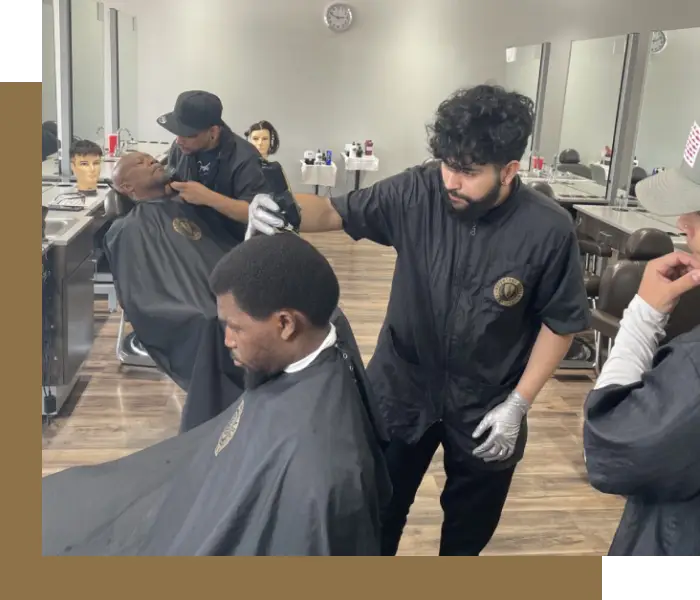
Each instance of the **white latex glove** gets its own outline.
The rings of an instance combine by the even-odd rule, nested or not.
[[[473,451],[473,455],[482,458],[485,462],[502,461],[506,460],[513,455],[523,419],[529,410],[530,404],[514,390],[505,401],[487,413],[473,433],[473,438],[478,438],[491,428],[491,433],[485,441]]]
[[[270,195],[266,194],[258,194],[254,198],[249,207],[248,225],[245,237],[246,240],[252,237],[257,232],[267,235],[274,235],[278,230],[284,226],[284,220],[279,216],[274,213],[280,213],[280,208]]]

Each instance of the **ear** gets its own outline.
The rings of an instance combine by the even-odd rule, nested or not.
[[[132,196],[134,190],[133,186],[127,183],[123,183],[120,187],[118,191],[123,194],[127,196],[133,200],[134,199]]]
[[[502,181],[503,185],[510,185],[515,177],[518,173],[520,169],[520,161],[512,161],[507,164],[502,172]]]
[[[299,315],[295,312],[284,310],[277,313],[277,317],[280,329],[280,336],[285,341],[290,341],[299,333]]]

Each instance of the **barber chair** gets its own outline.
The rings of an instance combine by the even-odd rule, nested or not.
[[[590,167],[591,176],[590,178],[596,183],[603,186],[607,186],[608,175],[605,169],[602,165],[596,164],[592,164]]]
[[[630,196],[636,197],[636,186],[639,182],[648,177],[647,173],[643,168],[636,166],[632,170],[630,181],[630,185],[629,192]]]
[[[557,167],[557,171],[566,173],[566,172],[581,176],[587,179],[592,179],[592,174],[591,169],[589,166],[581,164],[559,164]]]
[[[559,163],[569,165],[576,164],[580,164],[580,155],[577,150],[572,148],[567,148],[569,149],[562,150],[559,156]]]
[[[596,364],[599,369],[612,348],[624,311],[637,293],[647,264],[649,261],[674,251],[674,245],[669,235],[659,230],[650,228],[636,231],[628,240],[621,260],[607,269],[601,279],[598,303],[592,314],[592,322],[596,337]],[[696,288],[681,297],[667,324],[662,344],[667,343],[676,337],[700,325],[700,288]],[[603,340],[607,340],[606,348],[603,347]]]
[[[122,365],[153,368],[157,368],[156,364],[138,340],[134,332],[127,332],[128,321],[123,310],[121,312],[116,344],[116,357]],[[105,215],[108,219],[104,234],[114,220],[124,216],[133,208],[134,204],[130,199],[120,194],[112,189],[105,200]],[[98,261],[98,271],[96,275],[96,282],[99,276],[104,278],[103,285],[110,285],[114,291],[115,305],[116,310],[116,293],[113,276],[109,270],[109,266],[103,255]]]

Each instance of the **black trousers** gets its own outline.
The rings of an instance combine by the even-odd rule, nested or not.
[[[460,460],[460,449],[452,447],[445,438],[442,423],[432,426],[416,445],[408,445],[398,440],[392,441],[386,449],[385,454],[393,487],[392,500],[382,516],[382,556],[392,556],[396,554],[409,511],[421,482],[439,445],[443,442],[446,483],[441,496],[441,504],[444,515],[442,527],[439,554],[445,556],[478,556],[491,539],[499,522],[516,467],[501,471],[478,471],[468,466],[468,462]]]

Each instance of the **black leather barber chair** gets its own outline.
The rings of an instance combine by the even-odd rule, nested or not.
[[[629,192],[630,196],[636,197],[636,186],[639,182],[648,177],[647,173],[643,168],[636,166],[632,170],[630,181],[630,185]]]
[[[601,367],[614,343],[624,311],[637,293],[647,264],[649,261],[674,251],[674,245],[669,235],[657,229],[642,229],[637,231],[628,239],[623,256],[620,261],[606,269],[601,279],[599,297],[596,308],[592,311],[592,322],[596,335],[596,366]],[[696,288],[681,297],[668,322],[665,336],[661,343],[666,343],[700,324],[700,288]]]
[[[560,164],[556,167],[559,172],[566,172],[581,176],[587,179],[592,179],[593,177],[591,168],[589,166],[581,164]]]
[[[568,149],[562,150],[559,156],[559,164],[580,164],[580,154],[576,149],[570,148]]]
[[[127,333],[128,329],[128,322],[122,309],[116,344],[116,357],[122,365],[153,368],[157,368],[156,364],[141,344],[133,331]],[[134,204],[130,199],[118,193],[112,189],[105,200],[105,215],[107,219],[106,229],[116,219],[125,215],[133,208]],[[104,274],[106,271],[114,286],[114,281],[109,270],[109,266],[105,258],[101,258],[98,262],[98,272]]]

